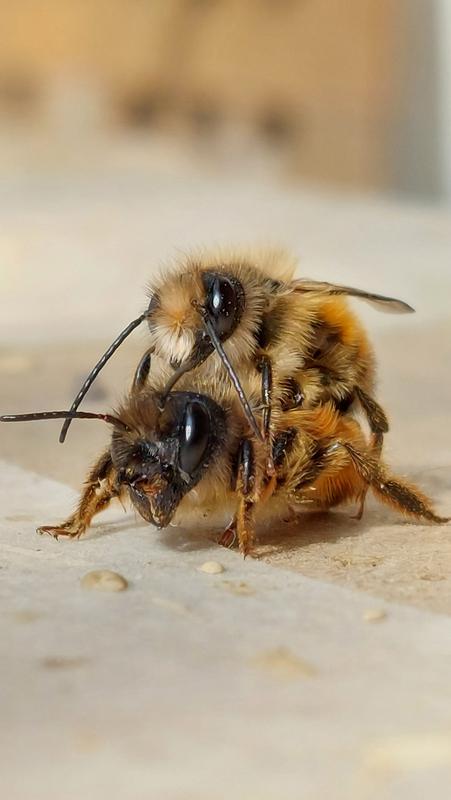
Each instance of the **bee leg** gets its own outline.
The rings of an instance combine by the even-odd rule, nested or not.
[[[373,491],[380,500],[405,514],[418,519],[424,519],[438,524],[448,522],[448,518],[441,517],[435,514],[431,507],[430,501],[416,486],[409,484],[390,474],[383,464],[377,462],[370,456],[364,455],[350,444],[345,442],[339,443],[346,449],[357,472],[363,480]]]
[[[370,447],[370,455],[378,464],[380,461],[383,444],[383,434],[372,433]],[[369,487],[367,484],[362,491],[358,499],[359,507],[357,513],[351,517],[357,520],[361,520],[363,515],[366,499]]]
[[[371,397],[358,386],[355,386],[355,392],[358,398],[362,408],[366,415],[372,433],[381,436],[389,431],[389,423],[386,414],[380,405]]]
[[[389,423],[384,411],[378,403],[359,387],[355,386],[355,391],[370,426],[371,434],[370,455],[376,462],[380,461],[383,445],[384,434],[388,432],[389,428]],[[369,487],[367,485],[359,498],[359,509],[354,518],[360,520],[363,514],[366,497]]]
[[[383,435],[381,434],[372,433],[370,445],[370,457],[374,459],[376,463],[379,463],[381,457],[383,442]],[[367,483],[357,499],[359,506],[356,514],[352,515],[351,519],[361,520],[363,516],[367,494],[370,486]]]
[[[148,377],[150,371],[151,365],[151,356],[154,350],[153,346],[147,350],[142,357],[139,363],[135,373],[132,386],[132,390],[138,390],[144,387]]]
[[[83,535],[95,514],[107,507],[112,498],[119,496],[120,492],[117,482],[117,474],[112,464],[110,452],[108,449],[98,460],[89,473],[76,511],[61,525],[42,526],[37,529],[37,533],[46,533],[57,539],[60,535],[72,538],[78,538]]]
[[[262,434],[265,439],[268,439],[270,430],[271,414],[271,398],[273,382],[271,359],[266,355],[263,354],[258,357],[257,363],[257,367],[262,376],[262,407],[263,411],[262,420]]]
[[[314,504],[316,508],[329,508],[329,503],[323,497],[316,484],[319,479],[332,478],[338,475],[349,463],[349,457],[341,442],[336,441],[323,448],[319,448],[304,471],[295,487],[295,491],[296,505]],[[300,512],[295,506],[292,510],[296,516]]]
[[[218,544],[228,549],[234,548],[237,539],[236,526],[236,518],[234,518],[232,523],[225,529],[218,539]]]
[[[255,504],[259,496],[257,489],[257,485],[255,470],[255,458],[254,449],[251,441],[247,439],[243,439],[240,446],[237,487],[237,492],[239,497],[238,506],[236,517],[236,527],[239,549],[245,558],[251,551],[255,536],[254,521]]]
[[[257,369],[261,372],[262,378],[261,399],[262,397],[262,418],[261,431],[267,447],[267,475],[274,478],[275,472],[272,453],[271,432],[272,391],[273,385],[272,365],[270,358],[266,354],[261,354],[257,360]]]
[[[257,499],[255,488],[255,474],[253,445],[249,439],[242,439],[239,448],[235,489],[238,495],[238,508],[232,523],[221,536],[218,543],[226,547],[233,547],[236,541],[242,554],[246,557],[250,553],[254,539],[254,506]]]

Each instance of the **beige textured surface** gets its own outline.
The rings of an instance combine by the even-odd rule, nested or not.
[[[0,462],[0,646],[1,666],[0,780],[2,796],[11,800],[173,800],[299,800],[425,800],[448,800],[451,777],[451,703],[449,684],[451,661],[451,621],[445,616],[378,601],[368,596],[222,551],[225,574],[207,575],[197,570],[205,559],[216,559],[218,550],[191,532],[158,533],[118,511],[97,523],[88,539],[76,543],[35,536],[34,520],[42,515],[53,517],[74,501],[74,493],[66,487]],[[85,591],[79,581],[88,571],[106,569],[121,573],[129,584],[124,592]],[[382,607],[387,616],[377,624],[368,621],[368,610]]]

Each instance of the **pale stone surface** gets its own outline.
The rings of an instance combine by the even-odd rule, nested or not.
[[[220,559],[227,569],[228,583],[219,576],[198,575],[199,559],[217,560],[218,548],[181,531],[158,532],[118,510],[97,523],[88,537],[72,543],[35,535],[35,523],[60,518],[74,501],[74,492],[58,484],[2,463],[0,475],[1,709],[0,769],[2,796],[11,800],[105,800],[163,798],[170,800],[250,800],[317,800],[326,796],[338,800],[415,800],[448,798],[451,778],[451,698],[448,685],[451,666],[451,622],[448,617],[386,603],[387,617],[380,625],[367,625],[365,611],[378,603],[367,596],[220,550]],[[129,590],[118,593],[85,592],[79,580],[88,570],[116,570],[130,581]],[[230,591],[230,583],[249,591]]]

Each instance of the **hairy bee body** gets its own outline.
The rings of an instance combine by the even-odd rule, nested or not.
[[[371,346],[364,329],[344,297],[328,295],[321,284],[304,292],[293,279],[295,263],[283,252],[256,256],[253,260],[238,256],[206,256],[188,261],[166,274],[150,288],[153,307],[149,320],[149,345],[163,364],[185,362],[195,350],[199,327],[199,316],[192,302],[201,304],[206,300],[202,276],[205,272],[227,276],[244,289],[245,305],[234,328],[222,343],[232,366],[241,374],[249,374],[255,366],[256,359],[263,353],[271,359],[275,382],[282,386],[283,382],[304,369],[305,377],[305,397],[310,404],[332,398],[339,402],[351,395],[354,386],[359,383],[366,392],[374,391],[375,375],[375,361]],[[221,365],[217,354],[213,352],[201,365],[207,379],[215,377],[220,379]]]
[[[271,439],[274,475],[267,475],[266,443],[255,436],[232,389],[193,371],[181,378],[179,389],[162,400],[164,383],[135,386],[114,417],[121,425],[114,430],[110,447],[100,458],[89,475],[76,512],[62,525],[40,528],[51,535],[78,537],[86,531],[93,517],[114,498],[129,499],[142,518],[162,528],[172,524],[186,528],[206,519],[211,528],[224,528],[220,542],[228,545],[236,539],[244,556],[252,551],[256,526],[296,515],[302,525],[303,511],[326,510],[342,504],[358,502],[369,488],[378,499],[409,516],[437,523],[445,521],[434,513],[427,498],[415,487],[393,476],[382,462],[374,457],[372,445],[356,418],[339,410],[331,400],[308,408],[274,408]],[[244,378],[244,386],[260,422],[264,412],[258,408],[258,385]]]
[[[365,331],[346,301],[346,296],[356,296],[386,310],[401,312],[413,310],[400,301],[359,290],[327,283],[294,278],[295,263],[291,257],[279,250],[252,254],[208,253],[183,259],[181,263],[166,270],[150,288],[151,298],[147,311],[127,327],[93,369],[72,405],[71,411],[75,411],[98,373],[124,337],[139,323],[146,320],[148,327],[148,352],[152,358],[151,375],[158,377],[167,368],[167,392],[174,388],[182,375],[195,369],[200,371],[206,381],[232,381],[239,396],[242,407],[256,431],[256,424],[240,382],[259,367],[261,404],[268,408],[262,424],[262,435],[269,443],[271,409],[279,402],[313,407],[317,403],[332,400],[340,410],[361,407],[375,436],[374,446],[380,449],[383,434],[389,428],[384,413],[375,400],[375,359]],[[70,420],[64,426],[61,438],[63,442]],[[300,384],[294,385],[294,374],[299,376]]]
[[[386,415],[375,399],[375,358],[365,331],[345,298],[353,295],[393,311],[413,310],[399,301],[347,287],[293,278],[293,262],[283,254],[271,253],[257,258],[219,255],[190,258],[155,284],[147,312],[128,326],[99,361],[69,411],[1,418],[5,421],[58,417],[66,420],[62,441],[71,418],[99,416],[114,427],[111,444],[89,473],[77,510],[61,525],[41,528],[52,535],[81,536],[94,518],[114,497],[127,498],[144,519],[162,529],[170,524],[188,525],[196,517],[226,527],[220,542],[228,545],[235,537],[244,555],[252,550],[256,525],[312,509],[328,509],[344,503],[359,502],[361,514],[367,490],[405,515],[437,523],[446,521],[434,513],[428,499],[415,487],[393,476],[382,461],[383,434],[389,429]],[[98,415],[75,411],[94,378],[124,338],[145,319],[149,327],[149,346],[136,370],[132,388],[116,415]],[[362,411],[370,428],[369,436],[358,419]]]

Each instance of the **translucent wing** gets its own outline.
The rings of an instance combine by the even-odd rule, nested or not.
[[[289,283],[292,291],[304,293],[318,293],[331,296],[345,295],[362,299],[388,313],[413,313],[414,309],[406,303],[398,299],[381,295],[350,287],[332,284],[327,282],[315,281],[307,279],[298,279]]]

